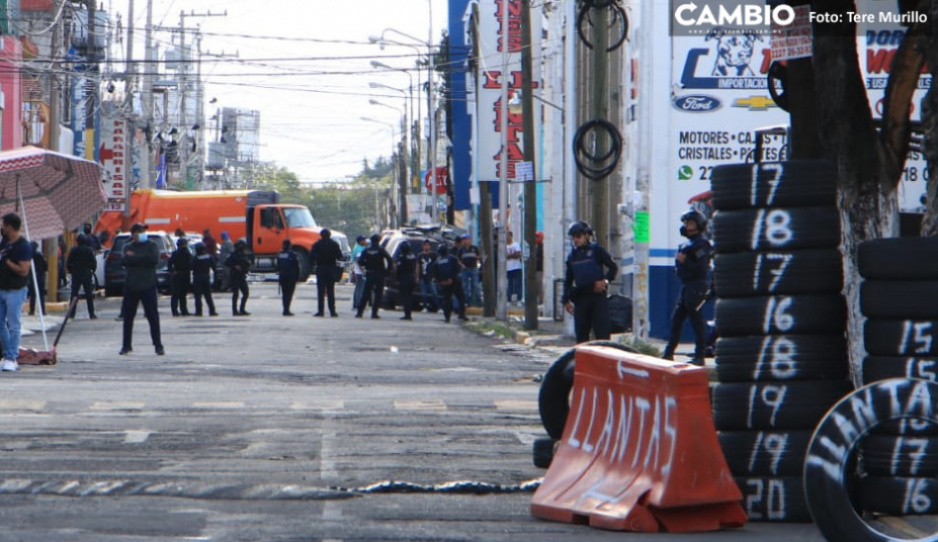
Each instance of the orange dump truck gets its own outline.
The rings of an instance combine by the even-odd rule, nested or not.
[[[141,222],[156,230],[164,230],[171,233],[180,228],[187,232],[201,233],[207,228],[220,243],[220,232],[227,232],[233,241],[243,238],[247,241],[255,259],[254,273],[276,272],[278,253],[281,249],[283,240],[290,239],[300,259],[302,280],[306,280],[310,271],[309,253],[313,244],[320,239],[320,229],[308,208],[297,204],[281,204],[279,192],[268,190],[234,190],[182,192],[159,190],[137,190],[131,194],[131,216],[125,221],[122,212],[108,211],[102,213],[94,232],[107,231],[111,239],[119,227],[126,231],[132,223]]]

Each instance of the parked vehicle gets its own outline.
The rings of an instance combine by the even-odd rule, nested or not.
[[[104,286],[106,296],[123,296],[123,289],[126,278],[126,268],[122,261],[124,247],[130,240],[132,236],[130,233],[123,233],[116,235],[105,259]],[[165,231],[148,230],[147,235],[148,239],[156,243],[160,250],[160,257],[157,267],[157,287],[159,292],[165,294],[169,293],[170,283],[170,275],[168,269],[168,264],[170,256],[175,249],[175,238]]]
[[[414,254],[422,253],[424,240],[429,240],[431,244],[431,250],[436,252],[441,244],[446,243],[451,249],[457,237],[466,231],[446,226],[442,230],[437,226],[431,226],[421,227],[417,226],[395,230],[387,230],[382,233],[381,246],[386,249],[395,261],[400,253],[400,248],[405,243],[409,243]],[[385,280],[385,287],[381,303],[384,308],[392,309],[401,304],[398,281],[395,273],[389,273]],[[421,306],[419,284],[417,284],[414,291],[414,308],[418,310]]]
[[[277,273],[277,255],[286,239],[292,242],[300,260],[301,279],[306,280],[310,271],[309,250],[320,237],[320,229],[307,207],[295,204],[281,204],[279,192],[270,190],[237,190],[180,192],[161,190],[139,190],[132,192],[130,222],[140,222],[169,231],[180,228],[186,231],[202,232],[207,228],[219,242],[221,232],[227,232],[232,240],[245,238],[254,257],[253,273]],[[121,212],[105,211],[95,227],[95,232],[106,231],[112,234],[125,222]]]

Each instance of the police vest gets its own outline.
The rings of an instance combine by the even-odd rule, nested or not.
[[[570,259],[575,287],[579,289],[591,289],[595,282],[604,279],[603,269],[599,257],[599,247],[595,243],[583,248],[575,248],[572,253]]]

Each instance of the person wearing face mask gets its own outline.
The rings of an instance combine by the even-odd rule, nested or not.
[[[157,302],[157,283],[156,268],[160,258],[159,249],[155,243],[147,239],[147,226],[141,223],[136,223],[131,228],[132,240],[124,246],[122,260],[126,268],[126,279],[122,306],[123,322],[123,330],[122,347],[119,354],[126,355],[132,352],[133,325],[138,306],[142,303],[145,316],[149,324],[151,337],[156,354],[162,356],[165,352],[161,339],[160,324]]]
[[[572,239],[573,246],[566,260],[563,294],[561,299],[566,311],[574,317],[574,326],[577,344],[588,341],[592,330],[596,340],[609,340],[611,332],[607,292],[609,283],[615,279],[618,269],[610,254],[600,244],[590,241],[593,231],[590,225],[583,221],[575,221],[568,229],[568,234]]]
[[[709,287],[709,275],[713,250],[711,244],[704,236],[707,225],[707,218],[700,211],[692,210],[681,216],[682,225],[680,233],[689,240],[679,247],[675,262],[675,273],[683,284],[671,318],[671,333],[669,341],[662,355],[663,359],[672,360],[676,348],[681,336],[684,320],[689,319],[695,335],[695,351],[692,363],[703,366],[706,347],[706,327],[702,308],[707,298]]]

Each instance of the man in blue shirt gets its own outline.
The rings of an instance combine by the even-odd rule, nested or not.
[[[21,318],[22,306],[26,299],[29,276],[33,253],[32,248],[25,238],[20,235],[22,219],[14,213],[7,213],[0,220],[0,232],[2,236],[0,243],[0,341],[3,357],[0,361],[0,371],[16,371],[18,367],[18,355],[21,336]]]

